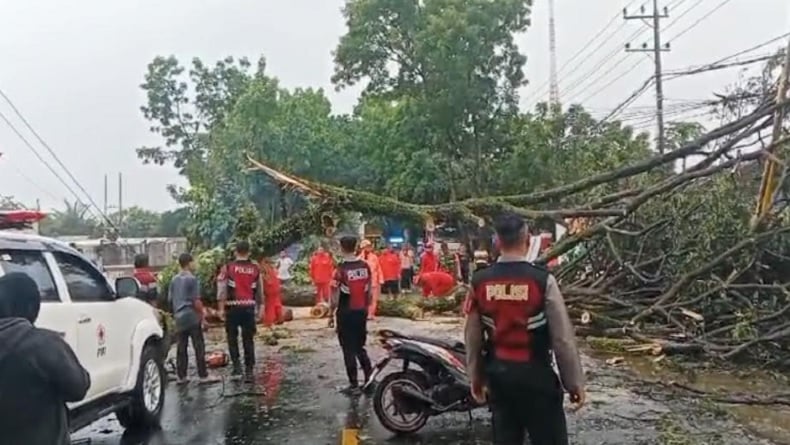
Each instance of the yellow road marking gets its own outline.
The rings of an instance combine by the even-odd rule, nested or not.
[[[359,440],[358,436],[359,430],[357,429],[353,429],[345,428],[342,430],[341,441],[341,445],[359,445]]]

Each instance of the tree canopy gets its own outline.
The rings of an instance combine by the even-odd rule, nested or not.
[[[156,57],[149,66],[142,86],[148,98],[142,113],[152,124],[152,131],[162,135],[163,147],[140,147],[137,152],[144,162],[171,163],[188,179],[189,187],[171,192],[190,211],[193,240],[206,246],[229,242],[239,214],[251,205],[262,222],[272,224],[306,207],[305,201],[267,178],[247,173],[249,156],[280,170],[336,186],[347,187],[421,204],[439,204],[472,197],[521,193],[550,187],[579,176],[607,170],[629,160],[644,158],[649,152],[648,137],[616,122],[600,123],[578,105],[562,112],[542,105],[529,112],[518,109],[518,89],[526,83],[523,70],[527,57],[519,51],[513,37],[529,28],[531,1],[445,0],[424,1],[359,0],[346,2],[343,14],[348,28],[334,52],[335,70],[332,80],[338,90],[361,82],[366,88],[352,114],[336,115],[323,90],[310,88],[287,89],[268,71],[263,56],[256,63],[231,57],[210,64],[195,58],[186,66],[173,57]]]

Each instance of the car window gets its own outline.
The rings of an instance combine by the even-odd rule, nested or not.
[[[14,250],[0,250],[0,275],[16,272],[20,272],[25,274],[32,278],[37,284],[43,302],[60,302],[60,300],[53,278],[45,260],[41,252],[36,251]]]
[[[68,288],[69,294],[73,302],[93,302],[110,301],[114,299],[111,289],[108,286],[106,281],[98,271],[94,267],[84,260],[78,257],[65,253],[55,251],[54,256],[60,269]]]

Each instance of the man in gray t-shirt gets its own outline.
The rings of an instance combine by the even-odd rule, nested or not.
[[[201,323],[201,316],[198,312],[197,303],[200,299],[200,290],[199,281],[196,276],[192,273],[189,267],[185,268],[182,266],[181,270],[171,281],[168,295],[171,301],[177,333],[178,332],[190,330]]]
[[[173,310],[177,343],[176,363],[178,383],[186,383],[187,369],[188,365],[187,346],[190,339],[193,345],[199,377],[202,383],[212,383],[218,380],[209,378],[206,367],[205,356],[205,346],[202,327],[203,317],[203,311],[200,299],[200,288],[199,281],[193,273],[195,266],[191,254],[185,253],[179,256],[180,272],[171,281],[168,294]]]

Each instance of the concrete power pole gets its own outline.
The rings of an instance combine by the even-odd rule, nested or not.
[[[661,53],[670,51],[669,43],[662,47],[660,31],[661,19],[669,17],[668,10],[665,6],[662,13],[659,11],[658,0],[653,0],[653,9],[652,14],[645,14],[644,6],[640,9],[640,14],[634,15],[629,15],[626,9],[623,10],[625,20],[651,20],[653,31],[653,46],[651,49],[647,44],[643,44],[641,48],[631,48],[630,44],[626,44],[626,52],[652,52],[654,57],[655,71],[656,106],[658,134],[657,141],[657,146],[659,153],[663,154],[665,149],[664,115],[663,114],[663,99],[662,68]]]
[[[104,176],[104,192],[103,209],[104,215],[108,215],[108,176],[106,173]]]
[[[554,0],[549,0],[549,35],[550,57],[550,104],[554,109],[558,109],[560,105],[557,66],[556,38],[555,27],[554,4]]]
[[[120,230],[122,226],[123,222],[123,190],[122,173],[119,172],[118,175],[118,230]]]

